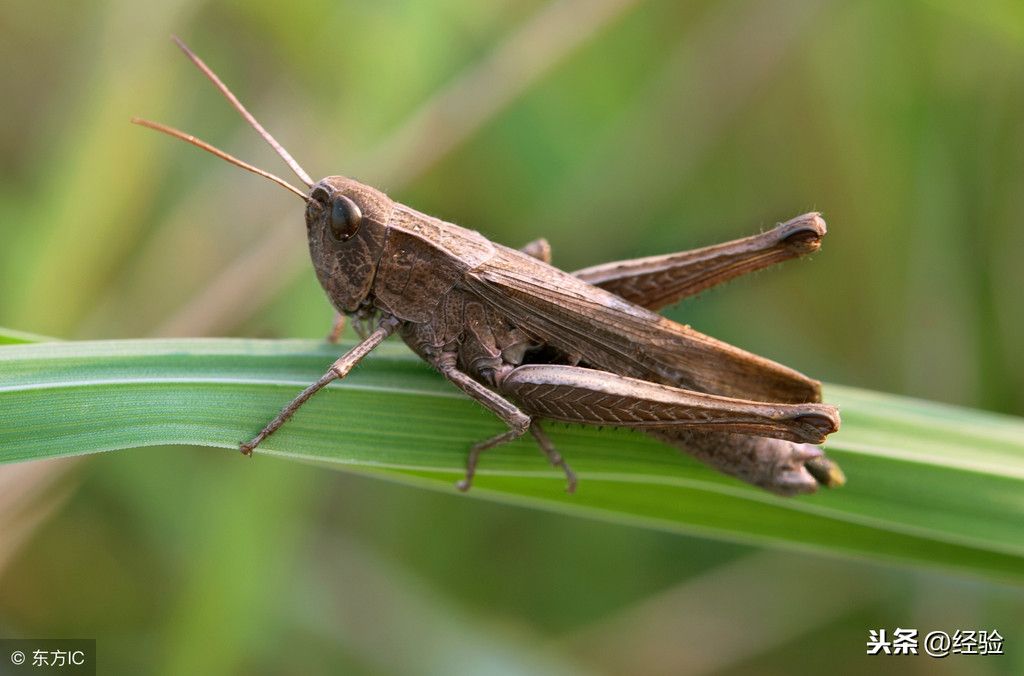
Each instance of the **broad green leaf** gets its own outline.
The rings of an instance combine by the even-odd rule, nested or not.
[[[831,385],[825,398],[841,407],[844,428],[829,439],[828,450],[848,474],[847,487],[795,499],[778,498],[713,472],[685,455],[634,432],[551,425],[551,436],[581,477],[576,495],[564,493],[564,480],[526,440],[486,453],[471,497],[509,502],[584,516],[730,540],[954,569],[1024,583],[1024,420]],[[188,339],[23,344],[0,346],[0,463],[155,445],[190,444],[232,449],[250,437],[303,387],[317,378],[344,348],[308,341],[204,340]],[[383,345],[347,378],[316,396],[249,461],[240,456],[238,462],[266,462],[280,456],[447,491],[461,475],[467,447],[502,428],[494,417],[455,390],[398,342]]]

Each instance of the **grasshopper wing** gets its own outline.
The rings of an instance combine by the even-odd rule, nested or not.
[[[794,403],[820,401],[820,383],[791,369],[690,329],[519,252],[498,245],[494,256],[463,274],[465,288],[504,313],[511,323],[566,354],[578,356],[582,363],[613,373],[717,395],[762,401]]]

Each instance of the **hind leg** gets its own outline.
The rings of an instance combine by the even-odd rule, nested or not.
[[[575,492],[577,485],[577,478],[575,473],[556,449],[539,424],[535,419],[530,425],[529,429],[540,449],[548,459],[552,466],[559,467],[563,470],[567,481],[566,492],[571,493]]]

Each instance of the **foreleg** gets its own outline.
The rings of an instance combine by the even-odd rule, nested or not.
[[[395,330],[401,323],[393,316],[382,319],[376,330],[337,360],[323,376],[304,390],[290,403],[250,441],[240,445],[241,452],[249,456],[259,444],[278,429],[309,399],[320,390],[334,380],[344,378],[352,369],[357,364]]]
[[[346,315],[336,312],[333,320],[331,329],[326,338],[327,342],[333,344],[337,344],[346,324]]]

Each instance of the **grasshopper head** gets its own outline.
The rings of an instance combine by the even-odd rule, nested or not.
[[[393,202],[380,191],[343,176],[330,176],[318,181],[310,190],[305,216],[310,253],[318,279],[334,306],[341,312],[354,312],[370,294],[376,269],[384,247],[385,233]]]
[[[311,256],[318,278],[334,306],[341,312],[355,312],[368,299],[377,265],[383,249],[385,229],[393,203],[383,193],[353,180],[339,176],[327,177],[314,184],[308,174],[299,164],[249,112],[213,71],[178,38],[174,37],[175,42],[200,71],[204,73],[242,116],[275,151],[309,189],[308,194],[278,176],[249,164],[191,135],[165,125],[133,117],[133,122],[151,128],[192,144],[246,170],[271,180],[294,194],[307,204],[305,217]]]

